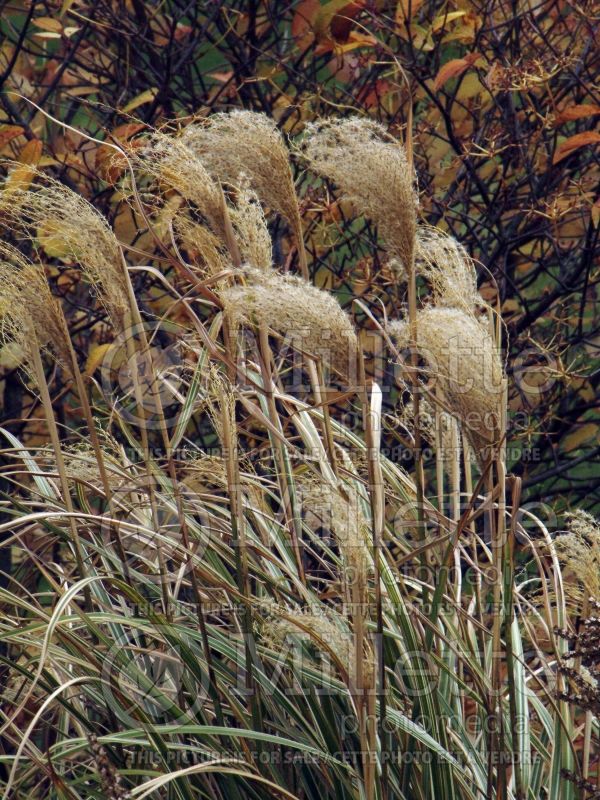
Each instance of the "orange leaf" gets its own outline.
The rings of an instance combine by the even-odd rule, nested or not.
[[[558,124],[569,121],[574,121],[583,118],[600,114],[600,106],[592,104],[580,104],[567,107],[556,116],[555,122]]]
[[[2,150],[6,144],[8,144],[11,140],[24,133],[24,129],[20,126],[16,125],[2,125],[0,128],[0,150]]]
[[[569,156],[578,149],[589,144],[597,144],[600,140],[600,133],[592,131],[588,131],[582,133],[576,134],[568,138],[560,144],[553,155],[552,164],[555,165]]]
[[[433,87],[436,92],[450,79],[461,75],[469,68],[481,57],[478,52],[467,54],[464,58],[452,59],[441,67],[434,81]]]

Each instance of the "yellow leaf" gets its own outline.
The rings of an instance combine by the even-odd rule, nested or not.
[[[397,4],[395,18],[396,24],[403,26],[407,20],[410,22],[411,17],[415,16],[422,4],[424,0],[400,0]]]
[[[431,28],[432,32],[436,32],[441,29],[447,27],[449,23],[464,16],[468,12],[463,10],[464,11],[459,11],[451,12],[444,14],[440,15],[433,20]]]
[[[86,363],[84,373],[85,377],[90,377],[101,364],[105,357],[112,347],[112,342],[99,345],[93,345],[90,350]]]
[[[466,76],[461,83],[457,95],[457,100],[466,100],[477,96],[487,88],[480,81],[479,77],[475,72]]]
[[[158,88],[154,87],[146,90],[130,101],[122,110],[124,113],[130,112],[142,105],[154,100],[158,92]]]
[[[59,11],[59,16],[63,16],[68,12],[75,1],[76,0],[63,0],[63,1],[60,12]]]

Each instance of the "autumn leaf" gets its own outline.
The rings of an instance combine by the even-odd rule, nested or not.
[[[600,140],[600,133],[592,131],[588,131],[582,133],[576,134],[568,138],[560,144],[554,153],[552,161],[553,166],[557,164],[569,156],[581,147],[591,144],[597,144]]]
[[[481,54],[476,52],[465,55],[467,56],[457,59],[452,59],[441,67],[434,81],[433,87],[436,92],[450,79],[461,76],[467,69],[473,66],[478,59],[481,58]]]
[[[555,121],[558,124],[569,121],[574,121],[591,116],[594,116],[600,114],[600,106],[592,104],[575,104],[567,107],[556,116]]]
[[[10,197],[17,191],[23,191],[28,188],[35,175],[35,169],[40,161],[43,146],[41,140],[33,139],[25,143],[19,154],[17,166],[11,170],[6,179],[0,200],[0,205],[8,202]]]
[[[147,103],[154,101],[155,98],[158,92],[158,88],[152,87],[144,91],[131,100],[122,110],[124,113],[128,113]]]
[[[297,6],[292,20],[291,29],[292,35],[301,49],[307,46],[313,40],[314,36],[313,29],[314,21],[320,9],[320,5],[319,0],[302,0]]]
[[[21,164],[35,166],[39,163],[42,153],[43,145],[41,140],[37,139],[32,139],[25,144],[21,150],[18,159]]]
[[[101,364],[107,354],[113,346],[112,343],[104,343],[106,344],[94,345],[91,347],[86,361],[84,373],[85,376],[90,377]]]
[[[2,125],[0,128],[0,151],[13,139],[24,133],[24,129],[20,126],[16,125]]]
[[[417,12],[423,3],[423,0],[400,0],[397,4],[395,19],[397,25],[404,26],[408,20],[409,23],[410,19],[415,16]]]
[[[356,0],[352,2],[345,0],[331,0],[323,5],[317,0],[304,0],[298,4],[292,22],[292,34],[300,48],[305,48],[313,41],[319,42],[319,51],[323,52],[333,47],[334,43],[344,43],[348,41],[351,33],[352,21],[364,6],[364,0]]]
[[[33,24],[42,30],[49,32],[58,33],[62,32],[63,26],[62,22],[56,19],[49,17],[40,17],[33,20]]]

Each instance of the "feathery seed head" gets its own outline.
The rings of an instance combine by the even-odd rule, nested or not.
[[[340,662],[348,674],[352,672],[352,635],[345,620],[340,615],[325,607],[317,610],[282,606],[275,603],[263,609],[265,613],[262,626],[262,636],[272,649],[279,649],[294,638],[308,642],[321,651],[324,645]]]
[[[306,510],[308,521],[312,519],[315,524],[327,528],[332,532],[339,547],[344,567],[349,568],[351,577],[365,586],[369,562],[369,553],[366,539],[367,523],[361,511],[357,491],[346,484],[335,487],[322,481],[311,480],[304,483],[301,489],[302,504]]]
[[[207,277],[217,275],[232,267],[229,253],[222,239],[217,236],[207,227],[194,221],[186,214],[180,213],[173,218],[173,225],[175,233],[187,251],[194,264],[198,266],[201,273]]]
[[[246,175],[252,188],[263,203],[284,217],[297,234],[301,234],[299,212],[287,147],[280,132],[272,120],[264,114],[242,110],[214,114],[207,119],[187,126],[182,137],[186,144],[200,157],[210,174],[221,181],[235,185],[241,172]]]
[[[51,293],[44,271],[43,265],[33,263],[17,250],[6,243],[0,243],[0,310],[2,337],[16,342],[18,347],[25,353],[30,353],[32,347],[46,348],[51,350],[63,369],[71,374],[71,365],[69,336],[58,300]]]
[[[100,488],[103,484],[94,449],[86,442],[79,442],[75,444],[62,446],[62,451],[65,470],[67,477],[74,482],[83,482],[91,486]],[[109,449],[110,438],[104,431],[104,437],[107,443],[101,449],[108,480],[109,487],[114,491],[118,490],[128,479],[123,467],[116,459],[113,448]],[[40,465],[54,472],[58,471],[55,450],[51,447],[46,447],[41,450],[37,460]]]
[[[565,583],[565,590],[570,599],[579,607],[584,599],[600,598],[600,523],[591,515],[581,510],[567,514],[567,532],[559,535],[555,538],[554,543],[559,560],[563,563],[565,574],[568,579]]]
[[[222,448],[226,450],[237,448],[237,427],[235,421],[235,408],[236,402],[233,388],[227,379],[215,366],[211,366],[207,376],[207,410],[220,442]]]
[[[501,426],[503,391],[503,367],[498,351],[485,322],[460,309],[430,306],[417,313],[418,338],[418,352],[427,363],[430,376],[438,381],[450,413],[458,418],[463,432],[467,437],[478,457],[480,465],[485,464],[489,455],[499,447],[502,436]],[[390,322],[389,331],[400,347],[407,347],[410,339],[408,322]]]
[[[185,200],[194,204],[206,219],[212,232],[220,238],[224,238],[223,205],[221,187],[214,181],[196,152],[188,146],[183,137],[170,136],[156,131],[143,147],[134,151],[134,161],[140,169],[168,188],[177,191]]]
[[[456,239],[433,227],[421,226],[417,229],[416,244],[416,268],[431,284],[435,305],[462,308],[471,314],[474,309],[483,304],[483,300],[477,290],[477,277],[474,263],[463,246]]]
[[[345,379],[354,380],[356,370],[357,340],[356,334],[349,318],[332,295],[319,289],[300,278],[247,268],[243,273],[247,280],[247,285],[230,287],[220,292],[225,311],[234,331],[242,324],[264,324],[288,339],[292,345],[322,358],[325,367],[334,367]]]
[[[414,177],[403,148],[377,122],[355,117],[345,119],[324,121],[307,126],[308,134],[304,148],[304,155],[313,170],[336,183],[343,196],[353,204],[358,214],[363,214],[378,226],[390,256],[400,262],[408,274],[413,267],[416,227],[417,196],[413,185]]]
[[[256,193],[250,188],[245,175],[241,174],[238,178],[238,188],[236,192],[235,205],[229,208],[229,213],[243,264],[265,270],[270,270],[272,266],[272,254],[271,239],[264,214]]]
[[[122,265],[122,256],[119,244],[106,219],[84,198],[59,182],[41,173],[36,173],[44,181],[26,190],[17,190],[13,193],[11,206],[3,209],[3,213],[14,229],[30,237],[36,235],[42,244],[50,242],[59,257],[71,259],[79,264],[85,276],[96,289],[99,297],[115,325],[120,325],[122,317],[128,306],[128,292]]]

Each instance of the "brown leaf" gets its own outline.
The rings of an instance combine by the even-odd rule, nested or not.
[[[569,156],[578,149],[586,145],[600,143],[600,133],[592,131],[589,131],[577,134],[570,137],[561,143],[553,154],[552,164],[555,165]]]
[[[450,79],[459,76],[469,68],[481,57],[480,53],[475,52],[466,55],[465,57],[457,59],[452,59],[441,67],[434,81],[433,87],[436,92]]]
[[[558,114],[555,119],[556,124],[558,124],[569,121],[574,121],[583,118],[600,114],[600,106],[592,104],[578,104],[569,106]]]

